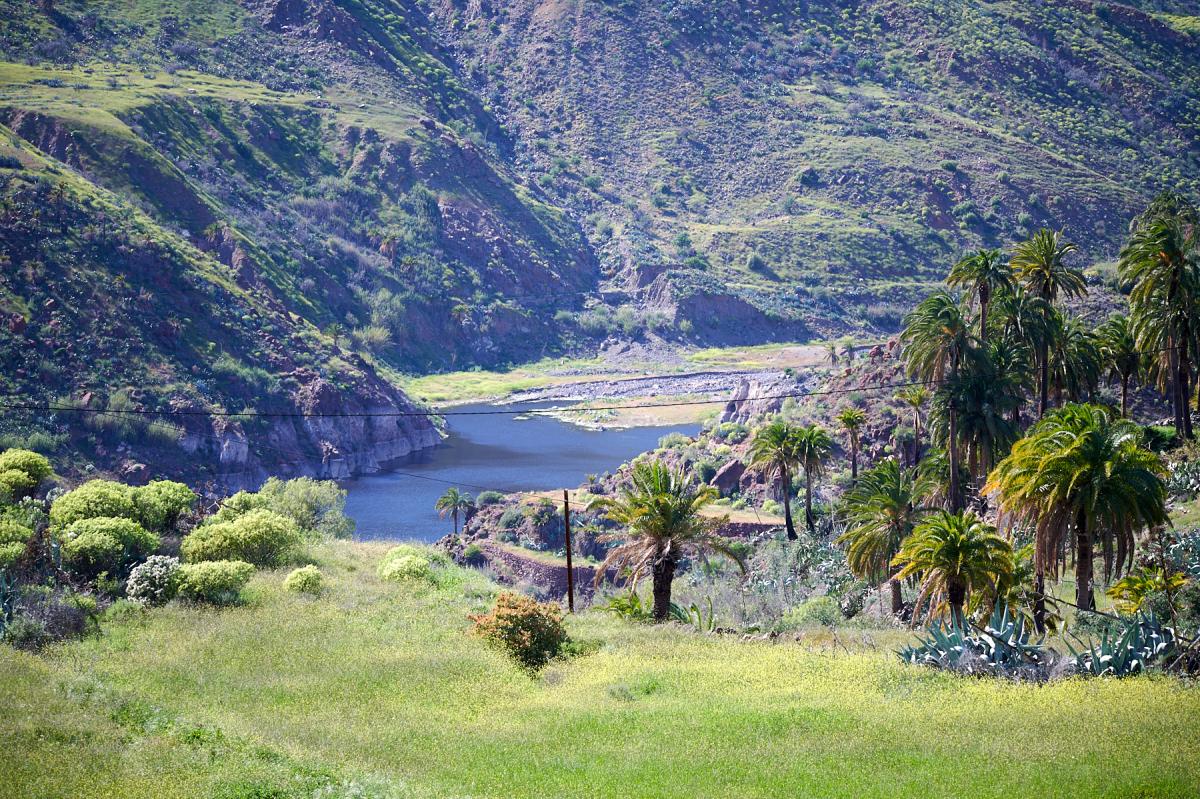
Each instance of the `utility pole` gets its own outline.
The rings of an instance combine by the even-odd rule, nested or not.
[[[567,579],[568,612],[574,613],[574,582],[570,515],[569,496],[568,490],[563,489],[563,509],[564,521]]]

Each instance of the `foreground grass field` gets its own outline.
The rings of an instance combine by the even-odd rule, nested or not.
[[[466,634],[466,614],[490,605],[492,588],[480,579],[442,590],[379,582],[373,571],[383,547],[339,543],[318,553],[332,589],[316,600],[286,594],[280,587],[283,573],[261,573],[247,592],[247,605],[222,612],[178,605],[108,620],[103,635],[36,657],[0,647],[0,771],[3,797],[745,797],[1074,797],[1192,797],[1200,794],[1200,691],[1169,678],[1070,681],[1039,687],[959,678],[900,664],[891,653],[892,634],[856,651],[700,636],[680,628],[652,629],[589,613],[570,619],[571,633],[590,653],[553,666],[534,679]]]

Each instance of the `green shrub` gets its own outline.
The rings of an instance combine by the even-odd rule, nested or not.
[[[50,512],[50,522],[53,529],[59,530],[64,529],[76,521],[93,518],[121,518],[137,521],[139,517],[133,501],[131,488],[116,482],[104,480],[92,480],[63,495],[53,502]]]
[[[23,471],[14,469],[0,471],[0,501],[11,502],[31,494],[36,486],[36,481]]]
[[[24,554],[29,541],[34,534],[33,530],[14,521],[0,518],[0,569],[7,568]]]
[[[481,508],[487,506],[497,504],[504,499],[504,494],[497,491],[482,491],[476,497],[476,505]]]
[[[378,569],[378,574],[381,579],[392,581],[421,580],[432,580],[432,568],[431,563],[427,558],[413,554],[405,554],[385,561]]]
[[[241,590],[253,575],[255,569],[252,564],[238,560],[217,560],[197,563],[185,564],[178,568],[178,595],[186,599],[222,605],[235,603],[239,599]]]
[[[263,568],[272,568],[283,564],[298,548],[301,542],[300,531],[293,520],[268,510],[254,510],[230,521],[207,524],[197,528],[183,540],[181,550],[185,560],[191,562],[235,560],[245,561]]]
[[[63,559],[73,571],[89,576],[94,576],[142,559],[160,546],[159,537],[129,519],[110,517],[97,517],[78,520],[69,525],[61,535]]]
[[[503,592],[499,596],[492,611],[486,614],[473,615],[468,618],[474,623],[473,633],[505,652],[526,668],[532,670],[540,669],[559,654],[569,639],[562,622],[562,614],[557,605],[539,603],[530,598],[510,592]]]
[[[199,497],[185,484],[175,481],[153,481],[145,486],[132,489],[132,499],[142,525],[151,530],[161,533],[166,533],[173,529],[180,517],[192,509]]]
[[[232,521],[254,510],[267,509],[267,499],[256,493],[244,491],[239,491],[222,501],[217,511],[207,521],[212,523]]]
[[[49,460],[41,454],[25,449],[10,449],[0,454],[0,472],[5,472],[13,470],[23,472],[33,483],[35,487],[43,481],[52,476],[53,472]]]
[[[296,569],[287,575],[283,584],[285,590],[296,593],[303,593],[316,596],[323,592],[324,586],[324,577],[316,565],[308,565]]]
[[[783,627],[791,629],[807,626],[817,625],[830,626],[837,624],[843,617],[837,602],[826,594],[809,598],[799,605],[789,611],[783,618]]]
[[[268,510],[291,519],[306,538],[346,538],[354,533],[354,522],[344,514],[346,492],[333,481],[319,481],[305,477],[285,481],[270,477],[257,493],[241,491],[226,499],[212,519],[218,522],[231,521],[255,510]]]
[[[160,605],[172,599],[177,593],[180,563],[175,557],[156,555],[150,557],[144,562],[134,567],[131,571],[126,584],[126,594],[129,599],[144,605]]]
[[[62,544],[62,560],[70,571],[85,576],[94,577],[102,573],[114,570],[119,566],[122,555],[122,546],[116,538],[100,529],[83,529]],[[82,520],[79,524],[92,520]]]

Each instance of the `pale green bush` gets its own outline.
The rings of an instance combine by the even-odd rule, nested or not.
[[[255,570],[252,564],[238,560],[219,560],[180,565],[178,572],[178,595],[185,599],[221,605],[236,603],[239,599],[241,590],[251,578]]]
[[[132,488],[119,483],[105,480],[92,480],[61,496],[53,502],[50,512],[51,527],[58,530],[64,529],[76,521],[93,518],[121,518],[137,521],[139,517],[132,498]]]
[[[405,554],[385,561],[379,568],[378,573],[382,579],[393,581],[402,581],[413,580],[432,581],[432,563],[426,558],[419,555]]]
[[[284,588],[290,592],[310,594],[315,596],[321,594],[324,589],[324,577],[316,565],[308,565],[296,569],[287,575],[283,584]]]
[[[16,469],[0,470],[0,501],[9,502],[19,499],[30,494],[36,486],[36,481],[23,471]]]
[[[186,485],[177,481],[153,481],[145,486],[132,489],[132,499],[142,525],[151,530],[161,533],[166,533],[172,530],[180,518],[194,506],[199,497]]]
[[[233,560],[245,561],[263,568],[272,568],[283,564],[295,553],[301,542],[300,531],[293,520],[268,510],[253,510],[230,521],[207,524],[197,528],[183,540],[181,550],[185,560],[191,562]]]
[[[45,480],[52,476],[53,472],[50,462],[45,456],[29,450],[21,449],[10,449],[0,454],[0,472],[15,470],[24,473],[33,483],[35,487]]]
[[[160,546],[160,538],[129,519],[112,517],[97,517],[77,520],[68,526],[61,534],[63,560],[71,570],[83,575],[93,577],[103,572],[113,570],[141,560]]]
[[[33,530],[14,521],[6,519],[0,519],[0,569],[6,568],[16,561],[25,552],[29,540],[34,534]]]
[[[333,481],[319,481],[305,477],[285,481],[270,477],[257,493],[241,491],[226,499],[212,519],[219,522],[231,521],[254,510],[269,510],[291,519],[306,538],[346,538],[353,534],[355,523],[344,514],[346,492]]]
[[[781,626],[786,629],[820,625],[825,626],[832,626],[843,620],[843,615],[838,604],[833,598],[826,595],[822,595],[809,598],[799,605],[791,609],[783,618]]]

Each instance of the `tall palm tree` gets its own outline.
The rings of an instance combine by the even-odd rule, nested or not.
[[[860,431],[866,420],[864,412],[857,408],[851,407],[846,407],[838,414],[837,419],[847,433],[851,458],[852,481],[858,481],[858,460],[860,445]]]
[[[458,535],[458,522],[460,513],[465,516],[474,505],[472,497],[468,494],[463,493],[456,487],[451,487],[434,503],[440,517],[444,518],[448,515],[452,518],[454,527],[454,534]]]
[[[744,569],[742,562],[726,540],[715,533],[725,519],[705,517],[701,511],[718,497],[718,492],[711,486],[699,485],[690,480],[681,469],[670,469],[659,460],[634,464],[629,480],[616,497],[596,497],[589,505],[589,509],[601,511],[612,521],[622,526],[624,530],[597,537],[603,542],[621,542],[609,552],[596,574],[597,583],[613,568],[627,575],[635,591],[638,581],[648,572],[652,577],[653,619],[665,622],[670,612],[672,585],[677,567],[683,559],[713,552],[727,556]]]
[[[909,374],[919,379],[940,383],[947,379],[955,380],[968,351],[973,344],[969,321],[960,303],[949,293],[940,291],[923,300],[905,319],[905,325],[900,337]],[[948,448],[950,460],[949,490],[952,510],[960,510],[962,499],[958,479],[958,460],[957,409],[952,401],[948,407]]]
[[[1118,313],[1113,315],[1097,330],[1103,362],[1107,366],[1109,377],[1119,380],[1121,395],[1121,415],[1128,418],[1128,399],[1131,380],[1139,374],[1141,369],[1142,359],[1132,332],[1128,317]]]
[[[1049,372],[1056,403],[1061,404],[1064,396],[1072,402],[1090,401],[1098,386],[1103,367],[1099,340],[1085,324],[1077,318],[1067,318],[1056,310],[1052,316],[1052,337],[1049,349],[1050,361]]]
[[[914,431],[914,464],[920,461],[922,427],[923,428],[921,409],[930,399],[930,391],[923,385],[910,385],[901,389],[894,395],[895,399],[906,405],[912,410]]]
[[[1042,229],[1027,240],[1016,245],[1011,262],[1017,278],[1031,294],[1043,300],[1046,305],[1043,312],[1048,314],[1050,307],[1062,296],[1081,296],[1086,293],[1086,283],[1082,271],[1068,266],[1065,259],[1077,249],[1076,245],[1065,240],[1059,232]],[[1039,417],[1046,414],[1049,398],[1049,362],[1047,342],[1043,341],[1037,351],[1040,371],[1039,388]]]
[[[818,425],[798,427],[795,432],[795,449],[799,465],[803,468],[805,475],[805,511],[806,525],[810,535],[815,534],[815,519],[812,508],[812,491],[814,478],[823,473],[826,462],[832,453],[833,442],[827,431]]]
[[[946,279],[947,286],[964,288],[977,299],[980,308],[979,325],[979,340],[986,343],[987,335],[989,306],[995,294],[1011,287],[1014,281],[1012,268],[1004,261],[1002,251],[998,249],[982,249],[962,259],[952,267]]]
[[[937,395],[931,418],[931,429],[946,432],[948,425],[949,406],[953,405],[958,410],[958,444],[965,449],[967,470],[975,478],[985,476],[998,459],[1006,454],[1018,435],[1018,429],[1012,420],[1012,414],[1023,400],[1023,377],[1012,369],[1002,368],[1003,359],[1015,357],[1010,352],[1011,347],[1002,340],[998,340],[986,349],[971,349],[956,379],[949,380]]]
[[[919,609],[926,600],[930,602],[930,618],[947,608],[952,622],[965,627],[964,607],[971,592],[994,590],[996,585],[1007,579],[1013,570],[1012,546],[996,533],[995,528],[983,522],[972,513],[940,511],[920,523],[902,545],[891,563],[900,568],[895,577],[902,580],[914,575],[920,582],[920,593],[915,607]],[[918,616],[915,612],[912,620],[915,626]]]
[[[1189,384],[1200,326],[1200,227],[1197,210],[1185,199],[1169,192],[1159,196],[1145,213],[1135,221],[1130,238],[1120,255],[1119,272],[1121,279],[1132,286],[1130,297],[1130,328],[1138,347],[1146,357],[1151,358],[1152,372],[1161,387],[1167,389],[1172,400],[1176,432],[1182,437],[1192,438]]]
[[[842,503],[848,522],[847,528],[836,541],[846,547],[847,561],[853,573],[860,578],[876,584],[888,580],[891,592],[891,608],[894,615],[903,610],[901,586],[891,562],[916,525],[931,509],[922,505],[933,489],[931,479],[920,475],[915,469],[905,469],[889,458],[863,474],[861,480],[843,496]]]
[[[790,507],[791,476],[800,463],[796,445],[796,432],[798,428],[777,417],[756,432],[750,444],[749,453],[751,466],[763,469],[769,476],[772,472],[777,476],[780,494],[783,502],[787,537],[790,541],[797,539]]]
[[[1143,431],[1139,425],[1117,417],[1108,407],[1069,403],[1038,422],[991,474],[984,490],[998,496],[1002,519],[1011,527],[1028,525],[1035,528],[1035,578],[1038,600],[1034,618],[1039,630],[1044,629],[1044,582],[1047,571],[1057,575],[1058,553],[1073,531],[1076,568],[1076,604],[1085,609],[1094,609],[1093,573],[1094,541],[1102,541],[1106,580],[1132,564],[1135,532],[1167,522],[1166,493],[1162,477],[1165,468],[1160,458],[1143,445]]]

